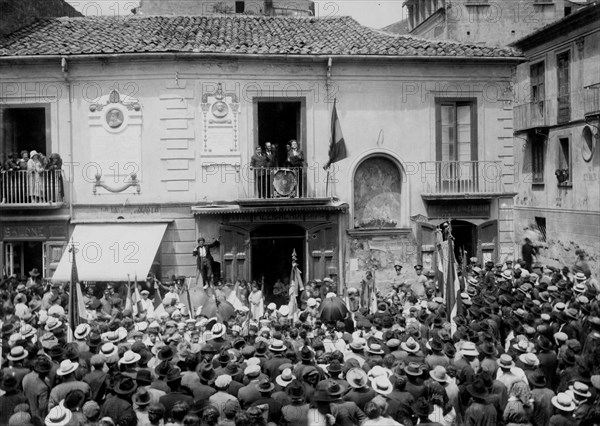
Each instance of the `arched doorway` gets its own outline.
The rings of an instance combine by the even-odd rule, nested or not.
[[[304,228],[294,224],[271,224],[261,226],[250,233],[252,265],[251,269],[252,279],[260,283],[264,280],[264,295],[267,302],[274,302],[279,305],[283,302],[282,298],[273,296],[273,287],[278,279],[289,285],[293,251],[295,250],[298,264],[302,270],[305,258],[305,248],[306,232]]]
[[[452,233],[454,240],[454,251],[457,262],[461,263],[462,261],[463,253],[466,252],[466,260],[473,256],[477,256],[477,226],[469,222],[462,220],[451,220]]]

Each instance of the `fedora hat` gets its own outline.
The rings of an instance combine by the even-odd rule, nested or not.
[[[210,364],[205,364],[200,370],[198,374],[201,382],[209,384],[213,383],[216,377],[216,373],[215,371]]]
[[[130,350],[129,350],[124,353],[122,357],[119,361],[118,363],[120,364],[127,365],[134,364],[140,360],[141,359],[141,355],[137,353]]]
[[[372,380],[371,385],[372,389],[376,392],[381,395],[389,395],[393,390],[393,385],[387,376],[379,376]]]
[[[552,398],[551,401],[554,406],[558,409],[562,411],[569,412],[574,411],[577,407],[575,403],[569,394],[565,393],[560,393]]]
[[[48,356],[42,355],[40,355],[35,359],[33,367],[34,371],[43,374],[50,372],[52,368],[52,363]]]
[[[46,426],[64,426],[68,424],[71,420],[72,416],[72,412],[61,404],[59,404],[51,409],[43,421]]]
[[[472,397],[482,399],[486,398],[489,394],[487,389],[483,380],[478,378],[471,384],[466,387],[467,391]]]
[[[169,361],[173,359],[175,355],[175,354],[172,347],[167,345],[162,347],[161,347],[158,353],[157,358],[162,361]]]
[[[350,386],[357,389],[364,388],[368,383],[368,377],[366,372],[360,368],[354,368],[350,369],[346,374],[346,379]]]
[[[486,341],[479,347],[479,351],[486,355],[493,357],[497,356],[498,355],[498,351],[496,347],[492,342]]]
[[[145,369],[141,369],[137,371],[135,378],[136,381],[139,385],[144,386],[150,385],[152,381],[152,376],[150,371]]]
[[[409,353],[416,353],[420,351],[420,346],[416,340],[411,336],[404,342],[402,342],[400,346],[401,346],[402,350],[403,350]]]
[[[441,352],[443,349],[443,343],[439,338],[435,337],[428,341],[426,346],[431,350],[434,352]]]
[[[60,376],[64,376],[75,372],[79,366],[79,362],[72,362],[71,360],[67,359],[61,362],[56,374]]]
[[[9,392],[14,390],[18,388],[19,384],[19,382],[15,376],[13,375],[7,375],[0,383],[0,389],[5,390],[3,391]]]
[[[420,376],[424,373],[420,364],[414,362],[410,362],[405,368],[404,366],[404,370],[407,375],[416,376]]]
[[[536,370],[530,377],[529,375],[529,380],[530,384],[534,386],[539,388],[547,386],[546,385],[546,378],[543,372],[539,370]]]
[[[535,354],[531,353],[525,353],[520,355],[519,356],[519,360],[526,366],[531,367],[535,367],[539,366],[540,362],[538,358]]]
[[[480,354],[479,353],[475,344],[475,343],[468,341],[467,341],[463,343],[461,347],[460,352],[463,356],[477,356]]]
[[[137,385],[133,379],[125,376],[120,380],[114,388],[114,391],[118,394],[125,395],[129,395],[136,391]]]
[[[276,339],[275,338],[269,346],[268,349],[273,352],[283,352],[287,350],[287,348],[284,344],[283,341]]]
[[[141,387],[136,390],[136,392],[133,396],[133,402],[139,406],[146,406],[150,404],[151,402],[151,398],[150,394],[145,387]]]
[[[8,322],[2,325],[2,334],[3,336],[7,336],[13,334],[17,331],[18,327],[18,324],[13,322],[9,323]]]
[[[283,370],[281,374],[276,377],[275,382],[282,387],[287,387],[296,377],[292,374],[292,370],[289,368],[287,368]]]
[[[28,355],[30,353],[21,346],[16,346],[11,349],[11,350],[9,354],[7,355],[7,359],[14,362],[24,360]]]
[[[301,359],[305,361],[309,361],[313,359],[314,353],[310,347],[306,346],[303,346],[300,352]]]
[[[173,367],[168,370],[168,371],[165,378],[165,382],[169,383],[181,378],[182,376],[181,370],[177,367]]]
[[[569,386],[569,390],[571,390],[574,394],[583,398],[589,398],[593,395],[592,394],[589,390],[589,386],[579,381],[575,381],[572,385]]]
[[[225,335],[226,331],[226,326],[220,323],[217,323],[212,326],[211,330],[212,338],[219,338]]]
[[[256,385],[256,389],[261,393],[266,393],[271,392],[274,388],[274,384],[266,377],[262,378],[264,379],[259,380],[259,381]]]
[[[502,354],[498,360],[496,360],[497,363],[499,367],[505,369],[509,369],[514,368],[515,364],[511,356],[507,354]]]
[[[40,274],[37,268],[33,268],[29,273],[30,276],[35,277],[40,276]],[[33,154],[36,151],[32,151]],[[37,155],[37,152],[36,153]]]
[[[77,326],[74,332],[74,337],[77,339],[85,339],[90,332],[91,331],[91,327],[90,325],[86,323],[82,323]]]
[[[290,398],[294,401],[297,401],[303,399],[305,395],[305,389],[301,382],[299,380],[295,379],[286,387],[286,392]]]
[[[338,373],[342,372],[342,370],[341,363],[336,359],[335,359],[331,361],[327,367],[326,367],[328,372],[333,373]]]
[[[503,271],[501,276],[505,279],[507,280],[511,280],[513,277],[512,278],[512,273],[508,269]]]
[[[367,349],[367,352],[374,355],[382,355],[385,353],[384,352],[381,347],[381,345],[377,344],[374,343],[374,344],[369,345]]]
[[[437,365],[434,369],[429,371],[429,374],[432,379],[438,382],[442,383],[446,383],[451,381],[451,378],[447,374],[445,367],[441,366],[442,365]]]
[[[235,363],[231,362],[225,367],[224,372],[224,373],[233,377],[236,376],[241,373],[241,369],[239,365]]]

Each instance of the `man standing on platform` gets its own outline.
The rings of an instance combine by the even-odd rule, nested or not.
[[[207,245],[204,238],[201,237],[197,239],[198,244],[193,252],[193,256],[197,257],[197,273],[202,275],[203,283],[204,288],[207,288],[212,282],[213,274],[212,270],[212,266],[213,258],[210,249],[214,247],[218,247],[220,243],[217,239],[212,243]]]

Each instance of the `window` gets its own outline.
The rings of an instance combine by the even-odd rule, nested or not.
[[[474,101],[454,101],[438,100],[436,107],[436,118],[437,160],[446,162],[449,161],[475,161],[477,158],[477,153],[476,110]]]
[[[568,138],[559,138],[559,161],[558,168],[556,174],[559,184],[568,185],[570,184],[572,177],[571,159],[570,152],[570,142]]]
[[[542,242],[546,242],[546,218],[544,217],[535,217],[535,223],[540,235],[540,241]]]
[[[48,108],[41,105],[32,106],[28,105],[24,106],[18,106],[0,107],[0,124],[2,130],[0,134],[2,143],[0,151],[8,155],[12,153],[17,154],[26,150],[28,153],[33,150],[47,155],[49,147],[49,123]]]
[[[400,224],[402,175],[398,166],[393,160],[388,157],[382,155],[367,158],[358,166],[354,175],[353,185],[354,197],[354,228],[395,228]]]
[[[256,105],[257,109],[257,123],[258,135],[255,146],[259,145],[264,148],[266,142],[271,142],[276,157],[273,162],[273,166],[278,167],[282,167],[286,165],[287,155],[287,145],[291,139],[295,139],[299,144],[301,149],[306,153],[306,148],[303,143],[305,131],[303,130],[304,124],[304,101],[280,101],[270,98],[273,100],[263,101],[259,99]]]
[[[236,1],[235,4],[235,13],[244,13],[245,11],[245,5],[244,1]]]
[[[557,119],[558,123],[564,123],[570,121],[570,83],[569,78],[570,56],[569,52],[564,52],[564,53],[557,55],[557,71],[558,93],[558,110]]]
[[[538,136],[534,136],[530,141],[531,151],[531,158],[532,180],[532,184],[544,184],[544,178],[544,138]]]
[[[545,86],[545,71],[544,62],[540,62],[530,67],[531,100],[532,106],[531,114],[533,119],[539,119],[544,117]]]

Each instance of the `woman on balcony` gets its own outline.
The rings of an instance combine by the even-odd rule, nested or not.
[[[42,174],[44,170],[44,166],[41,160],[41,156],[37,151],[33,150],[29,155],[29,159],[27,163],[28,184],[28,193],[31,203],[36,203],[43,202],[44,196],[44,188]]]
[[[298,194],[301,198],[303,194],[303,177],[304,155],[298,144],[296,140],[292,139],[289,143],[289,148],[287,153],[286,166],[294,168],[297,174],[298,182],[297,180],[298,190]]]
[[[48,161],[47,169],[49,173],[48,179],[50,179],[49,188],[51,192],[48,197],[50,201],[54,202],[58,201],[62,201],[64,197],[64,185],[62,175],[62,159],[58,153],[53,153],[49,156]]]

